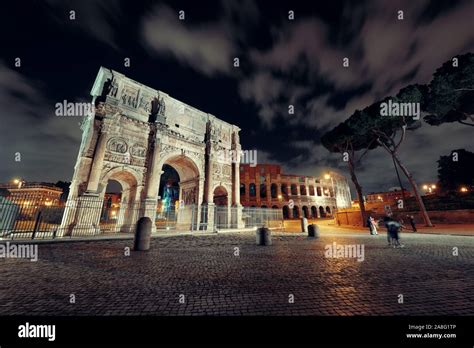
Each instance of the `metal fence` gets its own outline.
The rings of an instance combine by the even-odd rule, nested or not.
[[[283,215],[281,209],[263,208],[248,207],[244,207],[242,217],[244,221],[246,227],[260,227],[264,226],[269,228],[278,229],[284,229],[284,220]]]
[[[0,197],[0,239],[45,239],[78,237],[125,233],[133,233],[137,222],[140,217],[146,215],[144,202],[129,204],[110,205],[97,197],[70,199],[67,203],[53,206],[40,201],[36,201],[31,197],[11,198]],[[265,226],[276,229],[284,229],[282,213],[280,209],[195,205],[189,205],[162,211],[156,208],[155,226],[157,233],[165,231],[217,231]],[[79,219],[82,223],[76,223]]]

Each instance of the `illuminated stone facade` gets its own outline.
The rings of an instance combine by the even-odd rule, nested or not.
[[[180,207],[178,222],[185,229],[194,228],[213,230],[213,209],[208,209],[216,204],[229,207],[240,207],[238,162],[233,163],[220,153],[227,151],[240,151],[239,128],[179,101],[165,93],[145,86],[117,72],[101,67],[91,91],[92,101],[95,106],[95,115],[88,116],[82,124],[83,136],[70,189],[70,193],[61,231],[67,235],[79,230],[100,233],[99,220],[100,211],[108,180],[118,181],[122,187],[119,223],[123,226],[122,231],[131,232],[139,217],[146,216],[155,221],[160,180],[164,164],[172,166],[180,176]],[[241,226],[240,209],[232,209],[234,216],[228,219],[236,226]],[[192,216],[187,216],[185,206],[199,206],[197,214],[194,208]],[[87,211],[84,207],[92,208]]]
[[[350,188],[345,177],[332,171],[323,178],[283,174],[279,165],[265,164],[260,164],[254,167],[247,164],[240,164],[240,191],[241,201],[243,206],[281,209],[285,219],[298,218],[302,217],[313,218],[331,217],[336,210],[351,207],[351,199]]]

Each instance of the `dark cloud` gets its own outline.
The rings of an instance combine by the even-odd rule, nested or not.
[[[156,8],[152,14],[147,17],[143,25],[143,32],[145,43],[148,47],[160,54],[170,54],[180,61],[207,75],[212,75],[219,72],[224,73],[230,72],[232,65],[232,57],[235,52],[235,48],[228,35],[219,24],[206,24],[189,27],[184,22],[179,20],[177,11],[167,6],[161,5]]]
[[[112,47],[117,50],[119,49],[119,44],[116,32],[125,19],[120,5],[120,1],[116,0],[109,0],[105,1],[95,0],[80,1],[64,0],[47,0],[45,5],[49,6],[49,14],[56,22],[60,27],[64,27],[68,22],[72,23],[79,29],[104,44]],[[70,21],[70,11],[75,11],[75,21]]]
[[[413,83],[427,83],[436,68],[453,56],[474,49],[474,33],[470,19],[474,9],[474,2],[458,2],[449,9],[437,10],[427,1],[400,1],[388,2],[372,1],[355,4],[348,2],[343,12],[344,26],[330,26],[313,15],[295,23],[289,22],[284,24],[270,47],[264,50],[253,50],[251,56],[254,66],[254,73],[241,83],[241,94],[244,99],[249,100],[249,91],[253,91],[253,101],[259,108],[259,115],[270,128],[274,125],[275,115],[282,115],[289,124],[313,128],[318,135],[348,118],[356,109],[361,109],[374,101],[395,93],[404,86]],[[420,181],[436,180],[436,161],[439,155],[457,147],[472,147],[467,141],[470,129],[457,125],[435,128],[425,125],[407,138],[402,150],[402,157]],[[291,161],[291,170],[307,173],[320,173],[329,165],[341,160],[338,156],[329,154],[319,143],[319,136],[308,138],[300,137],[291,143],[300,150]],[[370,190],[379,190],[389,186],[390,176],[380,175],[380,171],[393,174],[393,165],[389,156],[379,149],[370,153],[361,169],[361,182]],[[312,81],[323,81],[330,86],[325,94],[314,93],[315,85],[293,85],[293,67],[306,65]],[[300,98],[294,93],[298,89],[313,91],[314,98]],[[294,102],[297,113],[293,116],[285,114],[286,106]],[[342,68],[342,57],[350,57],[350,68]],[[397,20],[398,10],[404,11],[404,20]],[[263,86],[261,74],[269,84],[269,89]],[[275,96],[277,90],[280,96],[277,103]],[[444,132],[444,141],[438,140]],[[284,96],[285,103],[281,103],[281,95]],[[343,92],[354,89],[354,93]],[[278,80],[273,79],[278,74]]]
[[[212,22],[201,22],[188,18],[192,16],[184,10],[185,21],[179,19],[179,10],[164,4],[160,4],[154,7],[151,14],[147,14],[142,24],[143,41],[146,48],[157,54],[171,55],[181,62],[206,75],[211,76],[217,73],[226,74],[231,74],[233,67],[233,59],[240,56],[239,44],[243,44],[249,32],[259,19],[259,11],[254,2],[249,0],[241,1],[224,1],[220,2],[221,13],[220,18]]]
[[[2,166],[0,166],[0,177],[4,180],[10,180],[14,177],[20,177],[31,181],[42,180],[54,182],[60,178],[72,178],[73,168],[81,137],[81,133],[78,124],[81,118],[55,117],[55,101],[51,101],[46,98],[39,87],[41,84],[26,78],[0,61],[0,105],[3,125],[0,140],[0,145],[2,157]],[[21,153],[21,162],[15,161],[16,153]]]

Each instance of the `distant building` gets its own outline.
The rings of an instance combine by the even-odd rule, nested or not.
[[[332,172],[324,178],[286,174],[282,173],[281,166],[270,164],[261,164],[253,167],[248,164],[240,164],[240,200],[242,205],[248,207],[255,207],[281,209],[285,219],[304,217],[311,218],[332,217],[336,210],[351,207],[351,197],[349,185],[345,177],[337,173]]]
[[[403,189],[403,195],[401,188],[397,187],[395,187],[383,192],[376,192],[367,194],[366,201],[368,203],[379,203],[384,202],[382,203],[390,204],[395,202],[403,197],[410,197],[412,196],[411,192],[405,189]]]
[[[60,197],[63,192],[61,188],[54,186],[54,184],[48,183],[28,182],[21,185],[7,183],[5,184],[0,184],[0,188],[7,189],[10,193],[8,199],[16,204],[27,206],[37,206],[41,205],[48,206],[56,206],[61,205]]]

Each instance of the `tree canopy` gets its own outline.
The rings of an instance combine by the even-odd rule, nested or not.
[[[428,98],[428,102],[425,108],[429,115],[424,117],[424,120],[431,125],[440,125],[444,123],[457,122],[474,127],[474,53],[467,53],[456,57],[446,62],[439,68],[435,72],[432,80],[428,86],[429,91]]]
[[[463,149],[452,150],[450,155],[440,157],[438,161],[438,177],[440,186],[445,190],[450,190],[457,191],[463,186],[468,187],[474,187],[474,153]]]

